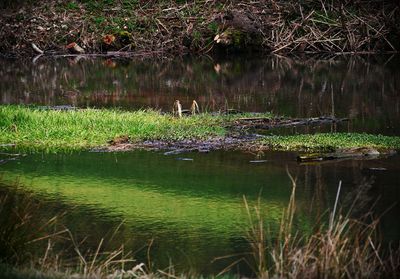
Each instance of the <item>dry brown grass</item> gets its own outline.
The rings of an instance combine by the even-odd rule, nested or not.
[[[315,227],[315,231],[309,235],[301,237],[293,230],[293,221],[296,209],[295,200],[296,181],[290,176],[293,185],[292,194],[287,208],[283,214],[278,235],[275,239],[264,228],[263,214],[260,209],[260,204],[251,209],[245,198],[246,209],[249,215],[250,227],[247,236],[255,264],[254,271],[258,278],[398,278],[400,274],[400,256],[399,249],[388,249],[389,252],[384,252],[376,236],[379,219],[371,219],[371,215],[367,214],[363,219],[352,219],[349,214],[343,215],[337,206],[340,190],[340,184],[334,210],[330,213],[328,225],[319,224]]]

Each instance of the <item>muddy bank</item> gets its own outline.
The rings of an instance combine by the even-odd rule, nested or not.
[[[129,142],[129,141],[113,143],[113,142],[106,146],[92,149],[93,152],[111,152],[128,151],[136,149],[157,150],[165,150],[165,155],[172,155],[187,152],[201,152],[205,153],[217,150],[247,150],[251,147],[251,143],[263,136],[253,134],[255,135],[249,135],[218,137],[203,140],[201,139],[192,139],[177,141],[155,140],[148,140],[140,142]]]
[[[23,55],[65,53],[110,53],[117,56],[122,55],[157,56],[171,54],[243,51],[281,52],[366,52],[397,51],[399,47],[400,30],[399,23],[399,4],[395,1],[360,1],[330,2],[312,0],[300,4],[294,1],[257,1],[250,4],[246,1],[138,1],[134,0],[120,1],[28,1],[7,1],[0,3],[1,14],[0,21],[0,53],[4,54]]]
[[[105,147],[92,149],[95,151],[128,151],[133,149],[142,148],[152,150],[169,150],[164,154],[169,155],[192,151],[201,152],[208,152],[221,149],[226,150],[249,150],[262,147],[254,147],[260,145],[255,142],[265,137],[254,132],[282,128],[287,128],[301,126],[321,126],[350,121],[346,118],[337,118],[328,116],[324,117],[299,119],[282,118],[253,117],[239,118],[232,122],[225,124],[229,132],[227,136],[223,137],[212,137],[208,139],[188,139],[175,141],[157,140],[149,140],[137,142],[131,142],[128,135],[119,136],[109,141],[109,145]]]
[[[330,117],[324,117],[305,119],[264,118],[243,118],[236,120],[233,124],[228,125],[230,133],[224,137],[213,137],[206,139],[188,139],[175,141],[169,140],[150,140],[131,142],[129,136],[119,136],[109,141],[107,146],[92,149],[91,152],[121,152],[142,149],[154,151],[162,151],[166,156],[192,152],[206,153],[217,150],[239,150],[256,154],[264,151],[283,150],[294,152],[297,154],[297,161],[302,164],[310,164],[333,161],[354,160],[368,160],[384,158],[394,155],[396,152],[393,148],[387,147],[379,147],[370,142],[371,136],[365,135],[364,143],[360,143],[356,136],[352,139],[354,134],[348,134],[349,139],[354,141],[353,146],[349,145],[349,140],[342,138],[339,143],[334,144],[328,137],[336,138],[337,134],[323,134],[326,140],[318,140],[318,135],[307,135],[315,138],[298,140],[297,146],[288,144],[281,142],[273,136],[261,135],[253,132],[258,131],[301,126],[307,125],[308,126],[316,125],[320,126],[347,121],[349,120]],[[305,141],[318,142],[315,146],[310,148]]]
[[[262,140],[265,136],[253,134],[251,135],[231,137],[233,136],[213,138],[205,140],[192,140],[172,141],[152,140],[132,143],[128,141],[115,143],[102,147],[92,149],[91,152],[123,152],[141,149],[152,151],[161,151],[167,156],[193,152],[207,153],[212,151],[221,150],[229,151],[230,150],[237,150],[254,153],[262,153],[266,151],[273,151],[276,149],[272,146],[267,144],[263,144]],[[298,162],[302,164],[310,164],[351,160],[369,160],[386,158],[396,154],[395,150],[386,148],[384,149],[379,149],[371,147],[358,147],[354,148],[339,148],[328,152],[320,151],[309,152],[294,150],[287,150],[295,153]]]
[[[301,119],[297,118],[298,119],[276,118],[255,117],[247,118],[241,118],[234,121],[234,123],[229,127],[234,130],[250,130],[248,129],[257,130],[268,130],[276,128],[285,128],[303,126],[318,126],[350,121],[348,118],[339,118],[327,116],[322,117]]]

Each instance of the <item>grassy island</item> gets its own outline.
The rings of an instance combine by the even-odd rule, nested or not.
[[[101,109],[91,109],[60,111],[39,109],[34,107],[18,106],[0,106],[0,144],[2,150],[14,147],[18,150],[55,152],[66,151],[78,151],[107,145],[109,141],[121,136],[128,136],[131,142],[138,143],[148,140],[156,140],[172,143],[185,140],[195,140],[199,141],[227,137],[230,132],[229,125],[239,118],[246,116],[242,114],[234,115],[228,115],[204,113],[188,117],[179,118],[153,110],[128,111]],[[257,140],[249,140],[249,144],[259,146],[265,149],[297,151],[325,151],[343,148],[366,147],[381,149],[400,149],[400,137],[350,133],[330,133],[326,134],[284,136],[267,136]],[[262,117],[270,117],[270,114],[263,114]]]
[[[227,120],[224,116],[215,117],[205,114],[189,117],[177,118],[171,115],[149,110],[144,110],[129,112],[118,110],[94,109],[63,111],[46,110],[17,106],[1,106],[0,111],[0,144],[15,144],[18,148],[34,150],[64,151],[83,150],[103,145],[118,136],[127,135],[133,142],[154,139],[171,141],[192,138],[198,139],[216,136],[223,136],[225,132],[223,125]]]

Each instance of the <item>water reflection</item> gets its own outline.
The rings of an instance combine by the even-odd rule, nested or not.
[[[177,267],[187,271],[188,266],[201,273],[218,272],[226,266],[226,262],[210,263],[215,257],[246,252],[248,248],[242,237],[247,223],[246,214],[243,209],[242,195],[246,195],[252,204],[261,195],[262,207],[272,232],[277,228],[280,214],[287,204],[291,190],[290,181],[286,172],[286,166],[297,179],[297,216],[294,224],[303,233],[311,232],[317,219],[326,218],[326,210],[333,205],[339,180],[343,181],[340,204],[346,207],[353,206],[355,215],[360,215],[370,210],[372,205],[375,213],[380,214],[393,205],[392,209],[382,217],[381,228],[386,242],[399,240],[400,228],[396,218],[400,212],[398,202],[400,195],[398,184],[400,172],[399,156],[371,161],[348,161],[323,165],[300,165],[295,162],[293,153],[268,153],[262,158],[265,162],[258,164],[250,163],[256,156],[252,154],[217,152],[206,154],[191,153],[183,155],[194,161],[181,161],[172,156],[165,156],[161,153],[137,151],[128,153],[86,153],[66,155],[32,155],[1,165],[0,172],[3,192],[18,180],[21,191],[31,191],[43,201],[49,201],[42,216],[48,216],[50,212],[69,210],[74,217],[68,218],[66,225],[81,236],[92,235],[99,239],[122,220],[127,223],[118,241],[127,241],[135,251],[153,239],[152,260],[159,268],[166,268],[171,260]],[[146,251],[137,254],[140,261],[146,261]],[[98,242],[93,240],[93,250]]]
[[[271,56],[266,57],[239,57],[232,59],[192,58],[177,59],[172,61],[135,61],[100,59],[91,60],[41,59],[34,64],[29,61],[0,60],[0,72],[1,80],[0,99],[2,104],[18,103],[55,105],[68,104],[84,107],[118,107],[133,109],[150,107],[167,111],[171,110],[174,100],[179,99],[184,106],[189,106],[195,98],[202,109],[212,111],[228,108],[233,108],[245,111],[271,111],[281,115],[296,117],[315,117],[325,115],[333,115],[339,117],[348,117],[353,120],[345,130],[392,134],[400,134],[400,90],[400,71],[398,67],[400,58],[397,56],[367,57],[350,56],[334,58],[327,60],[304,59],[300,60]]]

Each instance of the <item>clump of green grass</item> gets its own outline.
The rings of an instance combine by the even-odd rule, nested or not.
[[[128,112],[116,110],[103,110],[91,109],[72,111],[47,111],[24,107],[10,106],[2,106],[0,110],[0,143],[12,143],[23,149],[62,150],[79,150],[104,145],[113,138],[122,135],[128,135],[132,141],[138,141],[151,139],[172,140],[179,140],[187,138],[202,138],[213,136],[223,135],[225,131],[220,125],[222,119],[203,115],[178,119],[170,115],[163,115],[158,112],[149,110],[143,111]]]
[[[305,134],[289,136],[269,136],[260,140],[259,143],[266,147],[276,150],[305,151],[334,151],[338,149],[355,148],[362,148],[393,149],[400,149],[400,137],[354,133],[320,133],[318,134]]]
[[[152,110],[142,110],[131,112],[118,110],[96,109],[91,109],[64,111],[43,110],[21,106],[0,106],[0,144],[15,144],[18,150],[37,151],[51,151],[49,152],[83,150],[104,145],[110,140],[122,135],[129,136],[132,142],[148,140],[156,140],[175,141],[187,139],[203,139],[214,137],[224,136],[227,131],[223,124],[238,116],[202,114],[187,117],[177,118],[169,114],[165,114]]]

